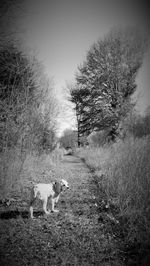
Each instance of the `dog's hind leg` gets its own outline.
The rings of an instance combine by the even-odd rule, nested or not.
[[[34,217],[33,216],[33,206],[36,199],[35,190],[35,189],[34,187],[31,191],[31,197],[29,210],[30,212],[30,216],[33,220]]]
[[[33,219],[34,218],[33,213],[33,206],[36,198],[35,198],[31,200],[30,203],[30,208],[29,209],[30,213],[30,217]]]

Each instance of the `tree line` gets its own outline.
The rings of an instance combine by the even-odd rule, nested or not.
[[[18,22],[19,18],[23,16],[25,12],[24,2],[16,0],[2,0],[0,3],[0,22],[1,26],[0,31],[0,112],[0,182],[1,193],[4,197],[12,190],[13,186],[17,186],[17,182],[21,183],[20,179],[23,172],[25,160],[29,158],[36,158],[36,156],[46,152],[50,152],[55,148],[57,127],[56,120],[59,110],[59,108],[54,90],[53,80],[48,78],[45,72],[43,64],[38,60],[37,55],[33,51],[29,51],[24,45],[21,36],[23,33],[20,25]]]
[[[18,48],[16,44],[10,43],[0,48],[0,122],[0,152],[10,148],[18,147],[22,151],[28,150],[29,151],[34,150],[51,149],[53,148],[56,130],[56,123],[55,118],[57,111],[57,106],[56,99],[53,92],[53,84],[47,78],[44,73],[44,70],[41,63],[38,62],[36,58],[26,55]]]
[[[35,151],[39,152],[43,150],[52,150],[56,139],[56,119],[58,111],[58,107],[56,98],[54,94],[54,86],[52,80],[48,79],[44,71],[44,67],[41,62],[39,62],[36,56],[28,51],[25,52],[20,38],[22,33],[19,27],[18,18],[24,15],[25,11],[24,2],[16,0],[11,1],[9,0],[2,0],[0,4],[0,20],[1,26],[0,33],[1,37],[0,44],[0,152],[4,152],[11,149],[17,148],[20,154],[27,152]]]

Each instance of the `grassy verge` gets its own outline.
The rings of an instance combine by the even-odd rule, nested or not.
[[[132,263],[137,260],[137,253],[141,259],[145,256],[145,262],[141,265],[148,265],[146,260],[150,260],[147,258],[148,250],[150,243],[150,155],[150,140],[148,136],[144,138],[139,139],[127,138],[124,142],[120,141],[109,147],[92,149],[81,149],[77,151],[78,156],[83,159],[86,163],[95,173],[95,179],[99,186],[99,194],[104,196],[110,204],[116,207],[118,211],[117,214],[117,218],[120,222],[123,231],[125,252],[130,253],[130,259]],[[99,203],[101,202],[101,197]]]

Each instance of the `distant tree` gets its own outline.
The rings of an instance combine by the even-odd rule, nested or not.
[[[71,88],[70,86],[70,92],[71,96],[70,100],[75,104],[75,113],[77,121],[77,134],[78,148],[81,144],[82,131],[81,129],[82,113],[84,107],[83,102],[84,98],[83,97],[83,89],[81,93],[80,89],[76,86],[72,86]]]
[[[147,45],[146,39],[137,28],[128,27],[124,29],[114,29],[102,40],[100,40],[92,46],[87,55],[86,60],[78,69],[75,85],[71,88],[71,100],[75,105],[79,136],[87,135],[94,131],[105,130],[103,129],[110,128],[110,135],[112,140],[115,139],[120,120],[130,111],[133,105],[131,103],[130,96],[135,92],[136,86],[135,79],[139,69],[141,67],[144,53]]]
[[[77,146],[77,132],[73,130],[69,129],[68,129],[64,131],[63,135],[60,139],[59,141],[60,141],[61,146],[63,146],[65,148],[69,147],[73,148]]]

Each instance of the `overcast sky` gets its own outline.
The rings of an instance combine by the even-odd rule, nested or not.
[[[25,30],[23,36],[24,45],[38,51],[39,57],[43,62],[46,68],[46,71],[50,77],[54,77],[55,86],[60,103],[63,107],[65,104],[63,88],[66,86],[66,82],[69,82],[73,80],[78,65],[83,62],[87,52],[91,45],[100,38],[107,34],[112,27],[119,24],[137,24],[145,29],[147,25],[148,17],[147,8],[143,1],[136,1],[128,0],[124,1],[118,0],[108,0],[103,1],[99,0],[49,0],[27,0],[25,7],[26,13],[20,22],[24,29]],[[144,111],[145,103],[148,104],[148,67],[150,60],[149,52],[146,57],[144,62],[145,62],[137,78],[138,86],[138,94],[140,92],[142,99],[139,103],[140,109]],[[67,112],[63,112],[59,120],[60,121],[60,132],[66,127],[74,123],[74,119]]]

